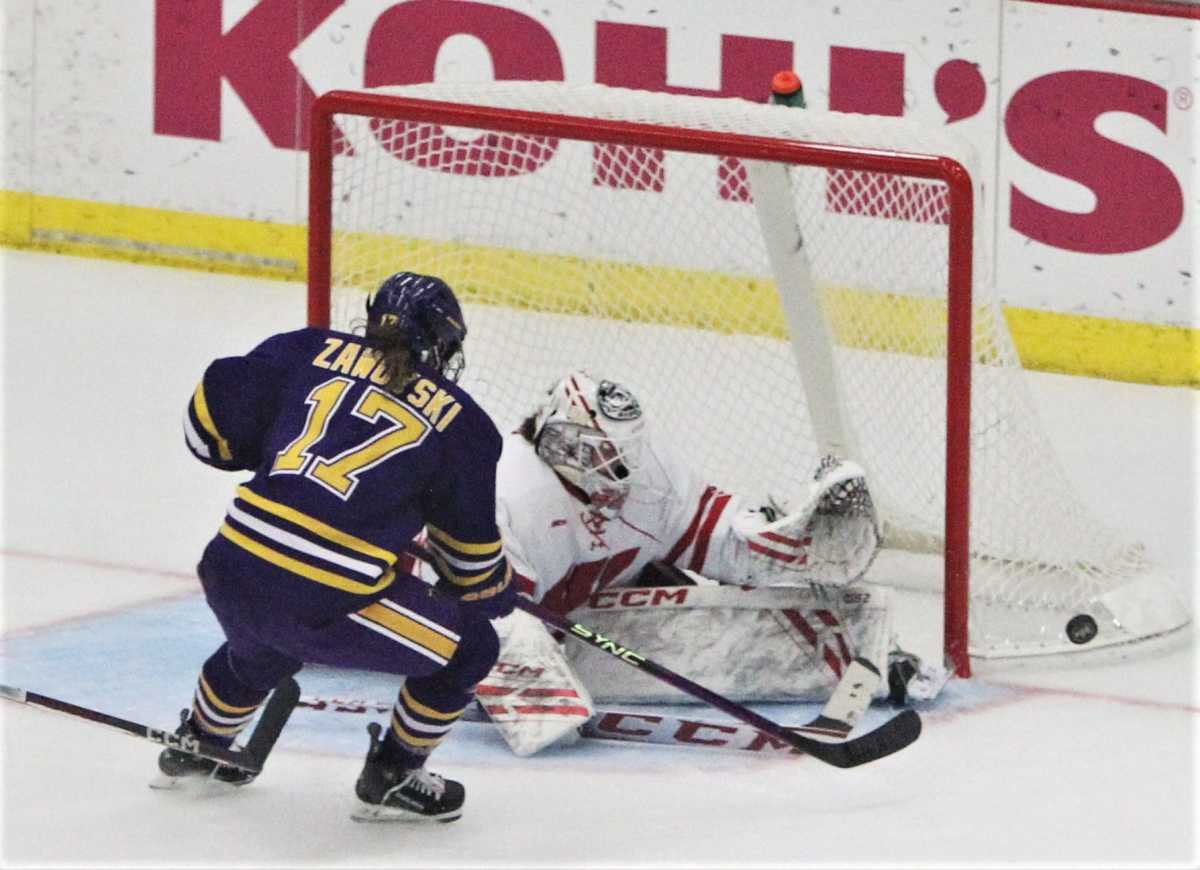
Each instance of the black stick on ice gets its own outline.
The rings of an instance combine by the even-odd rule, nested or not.
[[[234,750],[139,723],[39,693],[15,687],[0,685],[0,698],[69,715],[119,730],[131,735],[192,755],[257,774],[262,770],[265,760],[300,696],[299,685],[290,678],[281,683],[272,693],[245,748]]]

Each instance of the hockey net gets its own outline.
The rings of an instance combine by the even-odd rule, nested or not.
[[[1078,651],[1161,635],[1188,622],[1186,607],[1140,547],[1101,525],[1077,496],[1042,431],[989,276],[983,233],[972,232],[981,208],[973,154],[958,138],[902,120],[562,83],[499,82],[489,85],[433,84],[321,97],[314,115],[310,191],[310,322],[350,331],[361,320],[365,294],[398,269],[432,273],[447,280],[463,302],[469,330],[464,385],[506,432],[515,427],[554,380],[575,366],[629,384],[646,408],[654,439],[666,439],[710,480],[753,499],[799,492],[822,454],[836,451],[864,464],[894,559],[875,562],[869,581],[941,591],[945,601],[944,643],[950,660],[965,674],[969,655],[992,658]]]

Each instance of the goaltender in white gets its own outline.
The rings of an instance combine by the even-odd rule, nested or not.
[[[879,525],[861,466],[826,456],[813,471],[810,487],[789,502],[756,506],[699,478],[672,454],[649,439],[639,401],[626,386],[574,370],[553,385],[534,414],[505,439],[497,477],[498,521],[519,591],[711,689],[737,701],[826,701],[812,728],[844,737],[874,697],[932,697],[945,681],[947,673],[893,647],[888,589],[860,581],[880,547]],[[501,638],[501,657],[489,677],[477,687],[477,697],[518,756],[575,739],[578,726],[594,712],[593,701],[679,702],[693,700],[662,683],[580,645],[560,643],[541,622],[519,610],[494,623]]]

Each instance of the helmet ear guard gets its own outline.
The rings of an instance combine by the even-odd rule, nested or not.
[[[388,277],[367,299],[366,306],[368,329],[385,329],[399,334],[402,342],[416,360],[439,370],[450,380],[457,380],[466,364],[462,346],[467,332],[461,308],[450,286],[437,277],[410,272],[398,272]]]

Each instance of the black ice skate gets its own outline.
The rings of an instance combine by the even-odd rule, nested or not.
[[[150,784],[151,788],[164,790],[199,787],[212,783],[219,788],[223,786],[236,787],[248,784],[256,778],[256,773],[226,765],[179,750],[168,748],[159,753],[158,764],[161,775]],[[203,734],[194,724],[188,710],[181,710],[181,723],[174,733],[179,736],[205,739]]]
[[[379,736],[383,728],[377,723],[371,723],[368,727],[371,743],[363,770],[356,784],[356,793],[361,803],[351,817],[356,821],[449,822],[460,818],[465,797],[465,790],[459,782],[445,779],[422,768],[403,769],[385,755],[385,740]]]

